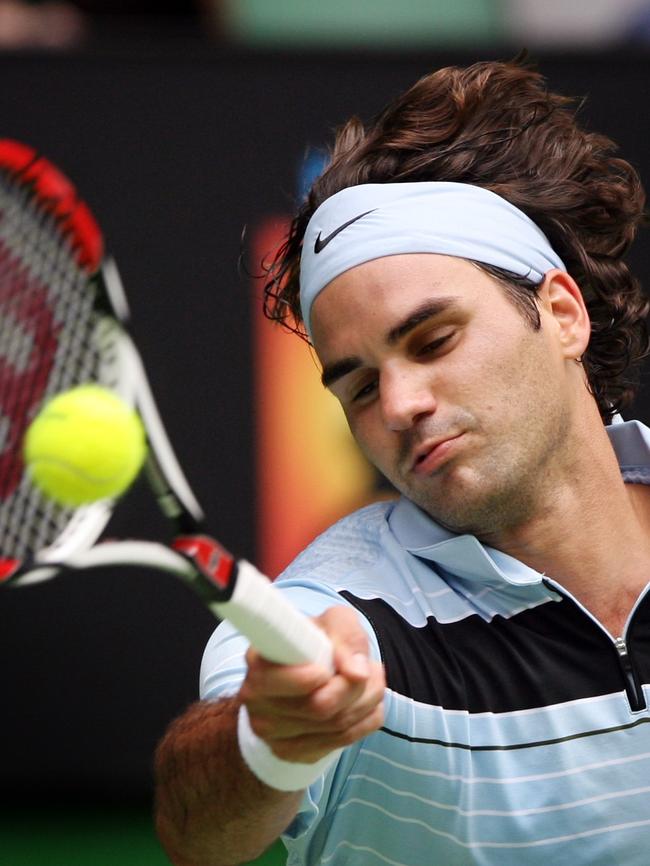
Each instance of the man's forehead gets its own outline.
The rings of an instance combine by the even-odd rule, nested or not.
[[[449,307],[452,297],[457,305],[465,299],[470,304],[480,284],[483,293],[490,280],[475,264],[460,258],[437,254],[417,253],[381,257],[351,268],[331,281],[314,301],[312,315],[314,336],[320,331],[339,326],[344,320],[374,317],[380,310],[395,321],[420,307],[430,306],[432,315]]]

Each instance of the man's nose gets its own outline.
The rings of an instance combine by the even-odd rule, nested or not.
[[[396,431],[408,430],[420,417],[432,414],[436,411],[437,403],[430,377],[424,368],[412,367],[383,372],[380,378],[380,398],[383,417],[387,428]]]

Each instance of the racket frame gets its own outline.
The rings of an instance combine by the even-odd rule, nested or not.
[[[142,419],[149,445],[144,470],[162,513],[174,523],[176,534],[171,548],[157,541],[130,540],[97,542],[107,525],[117,501],[105,499],[75,510],[59,536],[24,562],[7,558],[0,562],[0,585],[22,586],[50,579],[65,571],[117,566],[138,566],[171,572],[193,586],[218,618],[230,620],[268,660],[284,664],[315,662],[332,669],[333,653],[329,638],[309,619],[301,613],[250,562],[236,559],[203,530],[204,515],[175,455],[159,414],[141,358],[128,331],[129,307],[115,261],[104,255],[102,235],[88,207],[78,199],[74,187],[58,169],[30,148],[14,141],[0,140],[0,169],[9,170],[17,184],[28,183],[40,205],[54,219],[62,239],[73,252],[80,268],[88,275],[88,284],[96,291],[94,340],[99,348],[99,379],[138,411]]]

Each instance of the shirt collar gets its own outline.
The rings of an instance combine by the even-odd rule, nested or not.
[[[473,535],[459,535],[444,528],[430,518],[410,500],[401,497],[387,516],[390,529],[402,547],[415,556],[434,562],[458,577],[490,583],[505,581],[510,584],[523,586],[541,583],[544,575],[529,567],[509,555],[483,544]],[[650,483],[650,429],[637,421],[618,421],[606,428],[619,463],[624,480],[629,483]]]

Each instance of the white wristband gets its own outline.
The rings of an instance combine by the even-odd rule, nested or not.
[[[241,705],[238,717],[238,736],[240,751],[245,762],[253,774],[267,785],[281,791],[297,791],[306,788],[320,777],[325,771],[341,754],[342,749],[337,749],[315,763],[310,764],[286,761],[276,757],[268,745],[253,732],[246,707]]]

